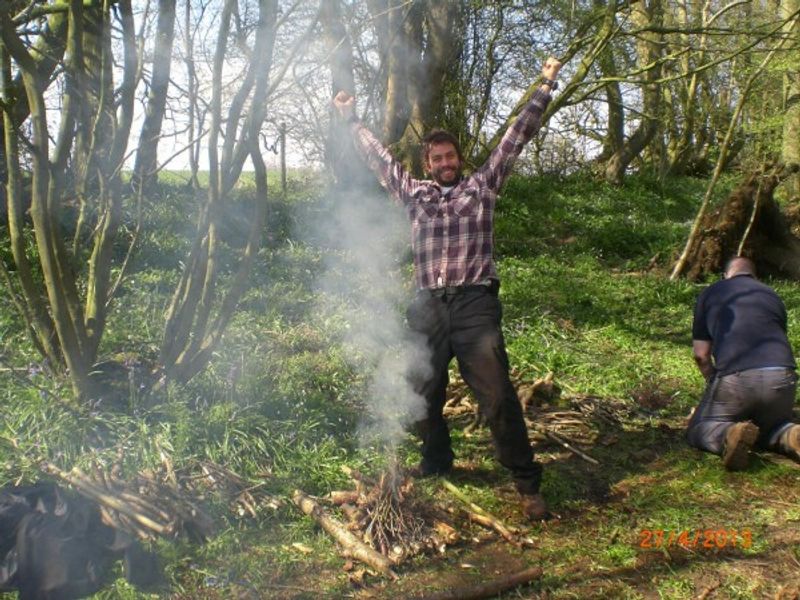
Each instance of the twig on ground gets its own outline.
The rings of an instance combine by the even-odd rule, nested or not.
[[[385,576],[395,579],[399,577],[391,570],[392,562],[385,556],[377,552],[356,538],[345,526],[329,515],[313,500],[301,491],[297,490],[293,493],[292,500],[303,513],[310,516],[328,533],[340,544],[347,556],[354,558],[366,564]]]
[[[710,595],[714,591],[720,586],[720,582],[715,582],[708,586],[697,596],[695,600],[706,600]]]
[[[493,529],[509,542],[515,545],[519,545],[519,542],[514,534],[501,521],[473,502],[460,490],[456,486],[446,479],[442,479],[442,485],[457,498],[472,510],[473,516],[477,516],[476,522]]]
[[[590,463],[599,466],[600,462],[578,449],[562,438],[554,433],[544,428],[539,427],[537,430],[544,434],[546,437],[559,444],[571,452]]]

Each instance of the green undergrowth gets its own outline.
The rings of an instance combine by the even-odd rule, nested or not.
[[[256,519],[233,514],[225,497],[209,495],[204,502],[219,528],[205,545],[163,541],[157,545],[175,598],[273,597],[278,598],[344,597],[355,592],[331,540],[289,502],[294,488],[317,495],[353,486],[340,469],[345,464],[369,474],[379,473],[393,456],[358,435],[374,417],[369,406],[376,373],[374,349],[360,343],[352,316],[380,292],[335,237],[306,231],[307,220],[336,214],[337,204],[320,193],[312,179],[291,181],[288,196],[270,199],[269,222],[250,286],[210,366],[186,386],[170,385],[154,396],[140,377],[158,356],[163,316],[189,242],[193,199],[176,173],[146,202],[142,244],[112,309],[101,358],[127,368],[109,395],[88,407],[75,404],[67,384],[43,371],[5,294],[0,293],[0,397],[0,483],[33,481],[41,477],[40,461],[49,460],[63,468],[109,466],[121,456],[125,474],[156,468],[167,458],[175,468],[188,468],[210,459],[263,486],[281,502],[260,508]],[[797,469],[762,456],[742,475],[722,472],[717,458],[687,448],[681,436],[685,418],[704,387],[691,359],[691,312],[701,285],[668,281],[667,270],[685,237],[706,182],[686,178],[662,181],[633,177],[617,189],[578,174],[565,180],[512,178],[498,205],[496,236],[506,339],[512,368],[525,381],[553,372],[565,408],[572,399],[590,397],[626,410],[627,419],[601,430],[604,442],[585,449],[601,463],[597,468],[554,446],[536,448],[545,467],[542,491],[562,521],[529,530],[533,549],[502,548],[512,562],[543,564],[547,573],[537,584],[502,597],[646,597],[682,598],[697,595],[699,582],[719,564],[719,597],[761,597],[744,572],[733,568],[740,559],[766,560],[777,549],[798,555],[797,542],[776,542],[775,529],[797,523]],[[458,468],[452,479],[472,500],[516,526],[520,524],[513,487],[494,459],[488,430],[465,433],[463,420],[455,420],[452,433]],[[751,531],[752,547],[717,550],[640,547],[643,530],[693,531],[722,528]],[[376,598],[416,592],[414,577],[434,585],[444,571],[474,573],[461,565],[478,561],[457,548],[436,559],[416,561],[400,569],[403,582],[375,587]],[[230,268],[254,201],[251,185],[244,184],[223,229],[223,272]],[[387,262],[392,280],[404,283],[371,320],[402,322],[402,306],[411,293],[408,255]],[[800,286],[789,282],[773,282],[787,303],[792,341],[800,343]],[[436,479],[417,482],[416,491],[428,500],[454,505]],[[417,444],[410,434],[399,440],[397,460],[408,467],[418,461]],[[96,598],[148,598],[119,579]],[[321,282],[332,279],[345,285],[323,292]]]

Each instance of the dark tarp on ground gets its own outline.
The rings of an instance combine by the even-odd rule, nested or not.
[[[99,508],[87,499],[68,493],[54,484],[43,482],[28,486],[7,486],[0,489],[0,591],[19,591],[19,600],[67,600],[81,598],[99,591],[113,577],[113,568],[118,558],[123,560],[126,577],[132,584],[145,588],[159,585],[162,576],[156,556],[146,550],[135,540],[126,534],[102,523]]]

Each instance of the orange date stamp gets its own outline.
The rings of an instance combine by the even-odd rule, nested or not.
[[[730,529],[721,528],[717,529],[670,530],[654,529],[642,529],[639,533],[639,548],[666,548],[678,546],[685,548],[698,549],[750,548],[753,542],[751,530],[747,529]]]

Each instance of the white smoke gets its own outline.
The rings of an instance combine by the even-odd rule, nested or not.
[[[325,256],[325,273],[320,279],[320,301],[327,312],[333,310],[347,322],[344,344],[351,363],[367,381],[365,403],[366,411],[359,430],[359,438],[362,445],[376,445],[392,455],[409,425],[425,417],[425,403],[423,398],[414,392],[411,377],[419,377],[430,371],[429,361],[430,353],[422,337],[409,331],[405,323],[405,308],[410,299],[408,257],[410,225],[401,209],[385,195],[354,190],[347,193],[335,193],[333,211],[321,225],[336,245]]]

